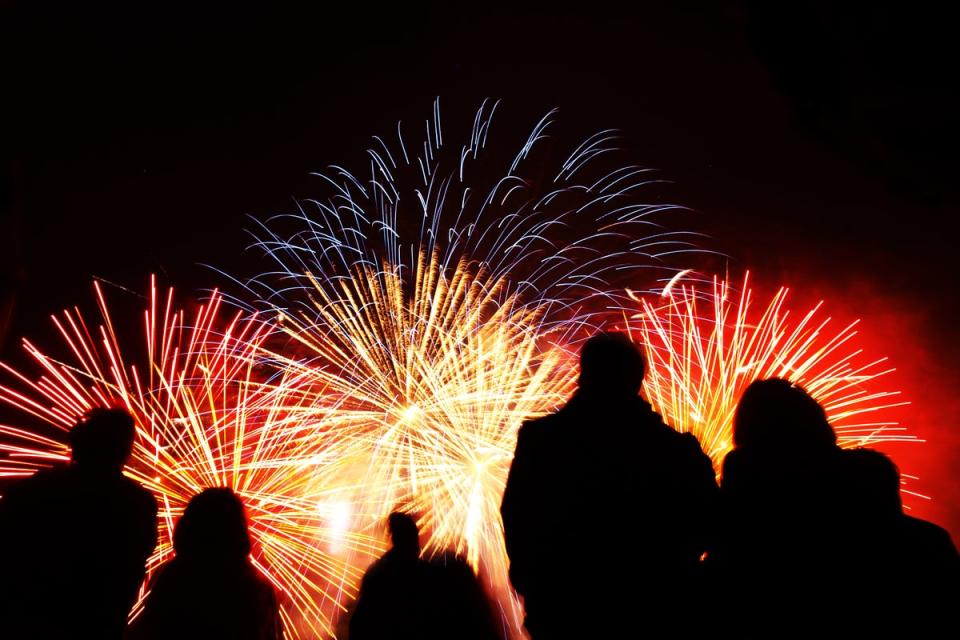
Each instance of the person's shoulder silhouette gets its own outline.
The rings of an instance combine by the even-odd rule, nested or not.
[[[134,445],[135,427],[132,416],[123,409],[93,409],[85,415],[69,432],[70,464],[41,471],[11,487],[0,503],[0,562],[5,567],[0,579],[6,629],[15,637],[21,628],[29,629],[29,638],[120,638],[145,573],[145,563],[156,543],[156,502],[152,495],[122,473]]]
[[[526,626],[535,639],[571,630],[575,624],[585,628],[619,624],[618,616],[628,617],[644,610],[648,627],[673,615],[665,593],[688,584],[707,543],[717,490],[714,468],[693,435],[675,432],[639,395],[646,365],[640,349],[623,333],[601,333],[585,341],[580,356],[579,391],[554,414],[522,424],[501,507],[512,585],[525,598]],[[589,618],[569,615],[579,609],[568,583],[623,585],[607,595],[607,608]],[[597,562],[597,546],[626,532],[631,536],[630,554]]]
[[[277,601],[273,588],[255,569],[249,559],[251,547],[245,510],[240,498],[229,488],[209,488],[194,496],[188,504],[174,531],[174,557],[158,571],[133,636],[150,640],[173,637],[186,639],[227,638],[234,640],[278,640],[281,634]]]

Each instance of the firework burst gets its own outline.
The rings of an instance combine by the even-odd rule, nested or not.
[[[148,562],[148,576],[172,555],[173,526],[191,497],[206,487],[227,486],[238,492],[247,506],[254,547],[251,560],[279,591],[285,629],[289,637],[332,635],[334,618],[355,594],[363,566],[384,548],[379,539],[352,532],[353,504],[345,511],[339,496],[344,476],[337,464],[337,433],[321,417],[306,423],[302,412],[291,411],[288,404],[297,399],[295,374],[265,370],[259,353],[273,328],[255,318],[222,318],[220,297],[215,293],[191,318],[175,307],[172,289],[162,300],[151,285],[149,307],[143,314],[144,345],[122,344],[127,331],[116,331],[101,288],[95,284],[101,320],[92,327],[76,308],[52,319],[66,346],[64,358],[51,357],[25,340],[24,348],[42,372],[34,378],[0,364],[13,379],[12,386],[0,386],[0,400],[45,421],[51,432],[46,437],[37,430],[0,425],[0,475],[23,476],[69,457],[64,436],[80,415],[96,406],[123,406],[134,415],[139,433],[126,473],[156,494],[160,506],[158,547]],[[143,353],[139,362],[128,362],[126,353]],[[133,615],[138,613],[146,592],[146,582]]]
[[[399,504],[420,513],[428,537],[426,551],[452,548],[464,554],[496,594],[511,634],[518,635],[523,615],[509,585],[499,504],[521,421],[549,412],[567,399],[576,383],[568,352],[628,301],[614,281],[638,280],[638,270],[649,270],[650,283],[669,269],[674,256],[695,251],[690,234],[663,230],[665,216],[681,207],[645,202],[640,195],[655,180],[647,168],[614,165],[616,133],[604,130],[563,154],[549,134],[554,113],[540,120],[522,145],[507,153],[487,147],[497,103],[485,103],[474,117],[465,145],[445,144],[437,103],[432,118],[423,123],[423,144],[410,146],[398,128],[394,145],[377,136],[369,153],[369,174],[361,178],[336,165],[320,176],[331,190],[330,198],[300,201],[296,213],[274,217],[258,228],[256,244],[278,268],[241,283],[245,299],[260,298],[254,309],[272,314],[291,342],[273,353],[277,364],[302,379],[300,410],[309,416],[334,414],[363,482],[352,500],[380,519]]]
[[[509,582],[499,507],[520,423],[529,416],[542,415],[563,402],[572,393],[576,377],[564,350],[551,346],[534,311],[498,297],[503,283],[459,265],[447,277],[433,260],[416,276],[411,300],[403,294],[403,281],[397,270],[361,269],[350,281],[342,281],[340,295],[334,299],[316,282],[314,313],[284,317],[280,325],[313,356],[299,360],[274,354],[281,366],[312,383],[300,388],[306,399],[314,388],[316,398],[297,405],[308,422],[317,413],[335,416],[339,436],[352,444],[348,462],[364,480],[350,498],[363,512],[377,515],[367,523],[371,526],[397,506],[421,514],[421,523],[429,537],[425,550],[428,554],[451,548],[465,556],[503,596],[508,593]],[[521,614],[514,601],[506,596],[504,610],[517,622]]]
[[[627,325],[634,338],[647,347],[647,370],[643,392],[673,428],[694,433],[717,467],[732,446],[732,427],[735,408],[744,389],[755,380],[779,376],[803,386],[825,409],[841,446],[861,446],[882,442],[915,440],[895,420],[885,419],[891,409],[905,404],[896,391],[882,390],[882,378],[892,372],[885,358],[871,359],[851,344],[857,333],[858,322],[835,328],[830,317],[823,315],[823,303],[794,316],[786,303],[789,289],[782,288],[764,305],[754,306],[755,293],[750,289],[748,275],[738,293],[727,281],[715,278],[705,287],[680,283],[685,271],[667,285],[659,298],[633,296],[640,309],[629,318]]]

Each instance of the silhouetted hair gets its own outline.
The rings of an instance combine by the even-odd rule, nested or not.
[[[597,334],[586,341],[581,349],[579,386],[586,391],[618,394],[623,393],[636,394],[639,390],[645,373],[645,362],[640,349],[626,334],[617,332],[607,332]]]
[[[250,552],[251,547],[246,516],[243,504],[238,496],[229,488],[208,488],[193,497],[190,501],[176,526],[174,534],[174,548],[178,557],[189,560],[202,560],[243,561]]]
[[[390,533],[393,546],[400,549],[411,550],[415,549],[419,554],[419,531],[414,517],[406,513],[395,511],[388,516],[388,528]]]
[[[69,434],[72,461],[80,467],[107,471],[112,470],[121,470],[132,452],[135,434],[134,418],[125,410],[118,408],[95,408],[86,413],[71,430]]]
[[[829,423],[824,408],[801,387],[784,379],[771,378],[753,382],[746,389],[740,399],[734,420],[734,442],[737,447],[786,447],[803,450],[836,444],[836,435]]]
[[[844,452],[846,472],[853,492],[851,498],[867,511],[888,516],[894,516],[902,513],[902,504],[900,494],[900,474],[898,468],[888,456],[876,450],[864,448],[858,448]]]

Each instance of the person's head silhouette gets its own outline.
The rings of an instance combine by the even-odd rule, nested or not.
[[[78,469],[97,473],[117,473],[121,472],[132,451],[135,434],[134,418],[126,411],[119,408],[96,408],[86,413],[71,430],[69,434],[69,442],[71,449],[71,461]]]
[[[612,396],[623,395],[635,395],[639,392],[645,372],[645,362],[640,349],[626,334],[615,332],[604,332],[596,335],[587,340],[581,348],[579,385],[580,389],[587,393]]]
[[[419,531],[414,517],[406,513],[395,511],[388,516],[388,527],[390,534],[393,548],[400,554],[416,558],[420,553]]]
[[[824,408],[801,387],[784,379],[771,378],[764,380],[757,380],[750,384],[741,396],[734,419],[734,442],[737,447],[762,448],[782,448],[792,450],[814,450],[835,445],[837,436],[829,423]]]
[[[858,448],[844,452],[844,462],[852,493],[851,502],[854,506],[877,517],[895,517],[902,514],[902,505],[900,493],[901,484],[899,470],[889,457],[878,451],[865,448]]]
[[[246,516],[243,504],[238,496],[229,488],[208,488],[193,497],[188,504],[174,531],[174,547],[177,557],[190,561],[201,561],[244,562],[250,552],[251,546]]]

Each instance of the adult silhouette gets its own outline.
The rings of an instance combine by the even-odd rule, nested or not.
[[[352,640],[375,640],[394,638],[398,640],[419,638],[424,624],[423,613],[425,606],[422,585],[424,568],[420,556],[419,531],[415,520],[411,515],[401,512],[393,512],[388,519],[388,528],[392,546],[384,555],[370,566],[363,578],[356,605],[350,621],[349,636]]]
[[[156,502],[150,493],[121,473],[133,447],[135,432],[133,418],[123,409],[96,409],[87,413],[69,432],[71,457],[68,465],[39,472],[11,487],[0,503],[0,602],[3,636],[13,638],[101,639],[120,638],[144,575],[146,560],[156,545]]]
[[[847,511],[850,521],[850,571],[847,602],[857,610],[871,612],[853,626],[860,636],[926,638],[941,637],[948,628],[955,627],[955,607],[960,598],[960,557],[948,533],[936,525],[904,514],[900,497],[900,474],[893,462],[885,455],[875,450],[861,448],[843,451]]]
[[[439,553],[428,561],[420,557],[419,529],[414,518],[407,513],[395,512],[387,518],[392,547],[368,569],[363,579],[359,596],[349,624],[350,640],[437,640],[455,638],[462,640],[496,640],[498,636],[487,598],[472,569],[462,557],[448,552]]]
[[[690,635],[695,617],[687,609],[701,555],[707,547],[718,490],[712,465],[693,435],[677,433],[638,395],[644,374],[644,361],[639,348],[622,333],[603,333],[589,339],[581,350],[579,388],[567,404],[554,414],[525,423],[520,430],[501,508],[512,585],[524,599],[527,629],[535,640],[563,637],[619,637],[668,632],[675,637]]]
[[[734,419],[734,448],[724,459],[721,489],[724,525],[710,559],[721,583],[716,592],[726,599],[734,638],[799,637],[813,633],[823,635],[837,630],[835,608],[842,604],[850,567],[844,554],[850,554],[850,517],[844,513],[844,479],[842,454],[823,408],[803,389],[786,380],[775,378],[753,382],[742,395]]]
[[[207,488],[190,500],[174,531],[174,557],[160,569],[131,636],[151,640],[174,638],[189,640],[213,638],[235,640],[279,640],[281,634],[277,601],[273,588],[254,568],[249,558],[251,548],[244,505],[229,488]]]

